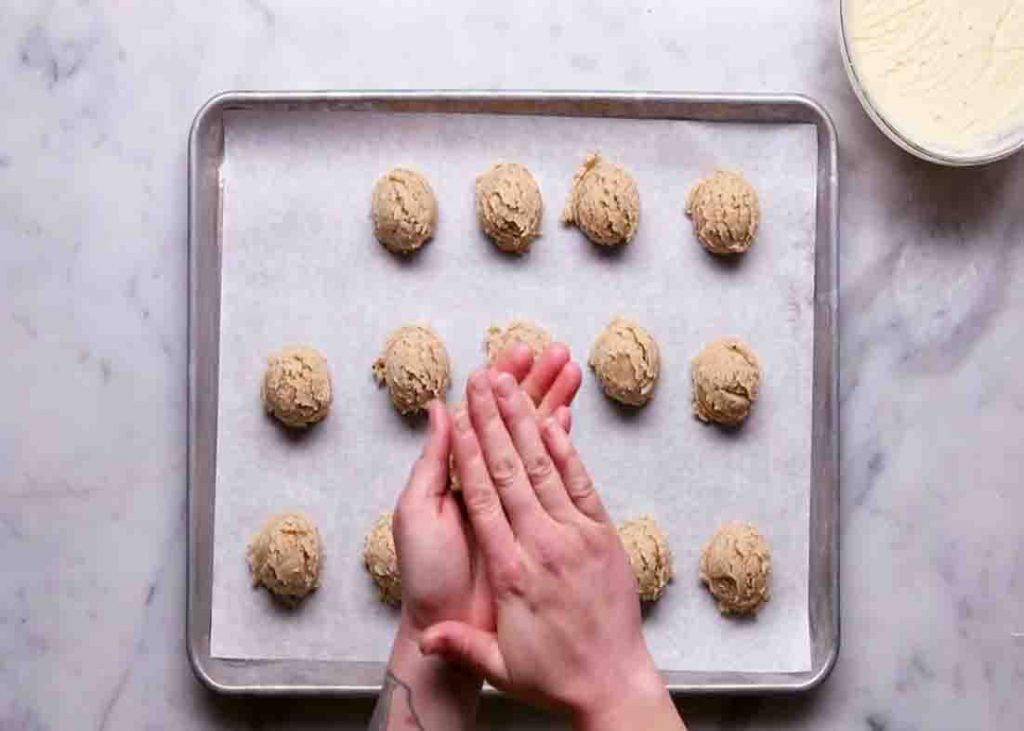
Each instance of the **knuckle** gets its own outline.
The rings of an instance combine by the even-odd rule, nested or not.
[[[496,495],[491,490],[475,485],[463,485],[463,498],[467,510],[474,514],[487,518],[494,517],[502,509]]]
[[[548,481],[554,474],[554,466],[550,457],[546,454],[538,454],[530,457],[526,460],[525,467],[527,474],[531,481],[535,483]]]
[[[490,469],[491,476],[496,488],[503,489],[512,485],[516,480],[518,476],[518,468],[515,460],[510,455],[503,455],[496,459]]]
[[[567,489],[572,499],[578,501],[591,500],[596,493],[595,487],[589,475],[585,474],[577,474],[569,483]]]
[[[492,578],[495,591],[502,594],[522,595],[525,591],[525,573],[521,562],[517,559],[502,562],[494,569]]]
[[[538,564],[542,569],[557,576],[562,574],[568,564],[572,563],[569,559],[568,552],[564,551],[562,546],[554,541],[546,540],[542,540],[537,542],[535,549],[535,557]]]

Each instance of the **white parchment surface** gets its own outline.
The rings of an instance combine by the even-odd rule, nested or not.
[[[808,572],[816,140],[813,126],[465,115],[389,115],[367,112],[238,112],[227,115],[223,169],[223,252],[213,600],[211,650],[218,657],[386,661],[398,615],[380,604],[360,560],[363,539],[380,511],[391,508],[422,442],[423,426],[399,418],[369,369],[389,332],[407,322],[429,322],[443,338],[453,361],[454,400],[470,371],[483,361],[482,342],[487,325],[525,316],[547,326],[584,364],[591,344],[612,315],[632,316],[651,331],[661,346],[663,368],[655,400],[640,412],[625,412],[604,399],[589,369],[575,406],[574,437],[616,521],[650,513],[666,528],[675,558],[676,580],[644,621],[648,642],[661,670],[796,671],[809,669]],[[320,525],[325,553],[321,588],[296,611],[284,610],[251,586],[244,556],[248,540],[271,512],[305,510]],[[728,519],[750,520],[768,537],[773,553],[772,599],[753,621],[724,620],[698,579],[699,552],[717,526]],[[640,190],[643,216],[634,242],[618,256],[601,252],[559,220],[574,172],[589,151],[598,151],[633,172]],[[748,423],[735,434],[702,425],[691,416],[689,362],[704,343],[720,335],[740,335],[758,352],[764,371],[762,394]],[[702,251],[683,212],[686,194],[698,177],[719,167],[742,170],[760,193],[764,219],[755,247],[737,264],[722,263]],[[543,235],[522,259],[500,254],[479,231],[474,214],[474,177],[496,161],[521,161],[535,174],[545,199]],[[267,355],[287,344],[310,344],[327,356],[334,387],[334,408],[326,421],[301,437],[288,434],[263,414],[258,391]],[[440,203],[436,238],[411,261],[398,261],[375,241],[369,216],[370,191],[376,179],[394,165],[412,167],[427,175]]]

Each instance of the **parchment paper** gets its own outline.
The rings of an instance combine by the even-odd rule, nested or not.
[[[363,539],[379,512],[392,507],[422,440],[422,427],[398,418],[369,369],[388,333],[405,322],[430,322],[444,339],[454,364],[452,400],[460,398],[467,374],[483,361],[482,341],[487,325],[517,317],[533,318],[566,342],[584,365],[592,341],[614,314],[628,315],[646,326],[661,344],[663,369],[655,400],[641,412],[626,412],[604,399],[589,369],[575,407],[575,439],[616,521],[652,513],[667,530],[676,565],[676,581],[644,621],[649,645],[663,670],[796,671],[809,669],[808,568],[816,139],[812,126],[490,116],[392,115],[364,112],[237,112],[227,118],[223,180],[223,266],[212,636],[214,657],[386,661],[398,615],[380,604],[360,559]],[[303,509],[319,523],[326,555],[321,588],[296,611],[284,610],[251,586],[244,557],[247,543],[269,513]],[[772,599],[753,621],[724,620],[698,579],[699,552],[719,524],[728,519],[752,520],[765,534],[773,549]],[[641,191],[642,219],[636,239],[620,256],[603,253],[559,220],[574,172],[592,149],[632,170]],[[763,392],[748,423],[736,434],[702,425],[692,417],[689,363],[704,343],[726,333],[744,337],[760,355],[764,370]],[[738,264],[723,263],[702,252],[683,213],[685,196],[696,179],[720,167],[742,170],[760,192],[764,216],[757,244]],[[263,414],[258,392],[267,354],[285,345],[306,343],[321,349],[329,361],[336,398],[328,420],[301,437],[288,434]],[[523,259],[501,255],[478,230],[472,186],[476,175],[498,160],[522,162],[535,173],[545,200],[543,235]],[[414,260],[398,261],[375,241],[368,212],[373,181],[392,166],[409,166],[426,174],[439,198],[440,220],[436,238]]]

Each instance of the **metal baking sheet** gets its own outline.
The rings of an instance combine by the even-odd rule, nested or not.
[[[835,309],[835,141],[830,122],[814,104],[801,98],[684,97],[675,95],[371,94],[225,94],[204,107],[194,124],[190,153],[190,225],[191,279],[189,652],[200,677],[217,689],[229,691],[372,693],[381,675],[396,618],[377,604],[357,560],[361,539],[376,512],[391,506],[422,435],[397,418],[369,381],[368,365],[389,329],[410,320],[431,320],[454,355],[456,384],[480,361],[479,344],[486,325],[515,316],[533,317],[549,327],[581,357],[611,314],[633,314],[656,334],[666,356],[665,376],[654,404],[626,424],[588,379],[577,403],[577,437],[616,519],[651,512],[667,527],[677,562],[676,585],[648,617],[644,632],[673,691],[762,691],[808,688],[827,675],[838,647],[836,532]],[[294,618],[275,611],[264,595],[247,589],[244,541],[269,511],[303,506],[321,522],[328,557],[322,590]],[[754,623],[723,622],[696,583],[695,558],[714,525],[731,516],[754,519],[773,543],[776,567],[773,601]],[[574,168],[590,149],[600,149],[635,172],[645,207],[636,242],[619,258],[598,257],[575,231],[561,229],[556,221]],[[742,168],[761,190],[766,212],[760,245],[739,268],[721,268],[691,243],[680,208],[686,191],[698,175],[717,165]],[[704,341],[726,332],[745,336],[766,360],[766,389],[759,411],[737,438],[698,426],[688,415],[688,361]],[[293,340],[315,343],[326,352],[335,376],[337,413],[297,445],[261,419],[256,391],[265,353]],[[472,214],[472,176],[499,158],[524,161],[539,179],[547,207],[543,237],[528,258],[499,257],[476,230]],[[366,193],[377,175],[396,163],[422,168],[436,187],[442,211],[438,237],[411,266],[398,266],[373,241],[366,215]]]

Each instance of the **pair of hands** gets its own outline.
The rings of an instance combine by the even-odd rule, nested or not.
[[[635,583],[618,535],[568,435],[571,418],[568,408],[583,378],[565,346],[555,345],[533,363],[527,348],[507,353],[496,367],[474,373],[467,385],[467,400],[450,415],[440,403],[431,404],[429,438],[396,508],[394,528],[403,582],[403,615],[400,633],[415,642],[423,653],[443,657],[524,700],[568,711],[581,728],[635,727],[644,718],[647,728],[682,728],[645,645]],[[462,501],[447,489],[448,452],[452,451],[462,486]]]

